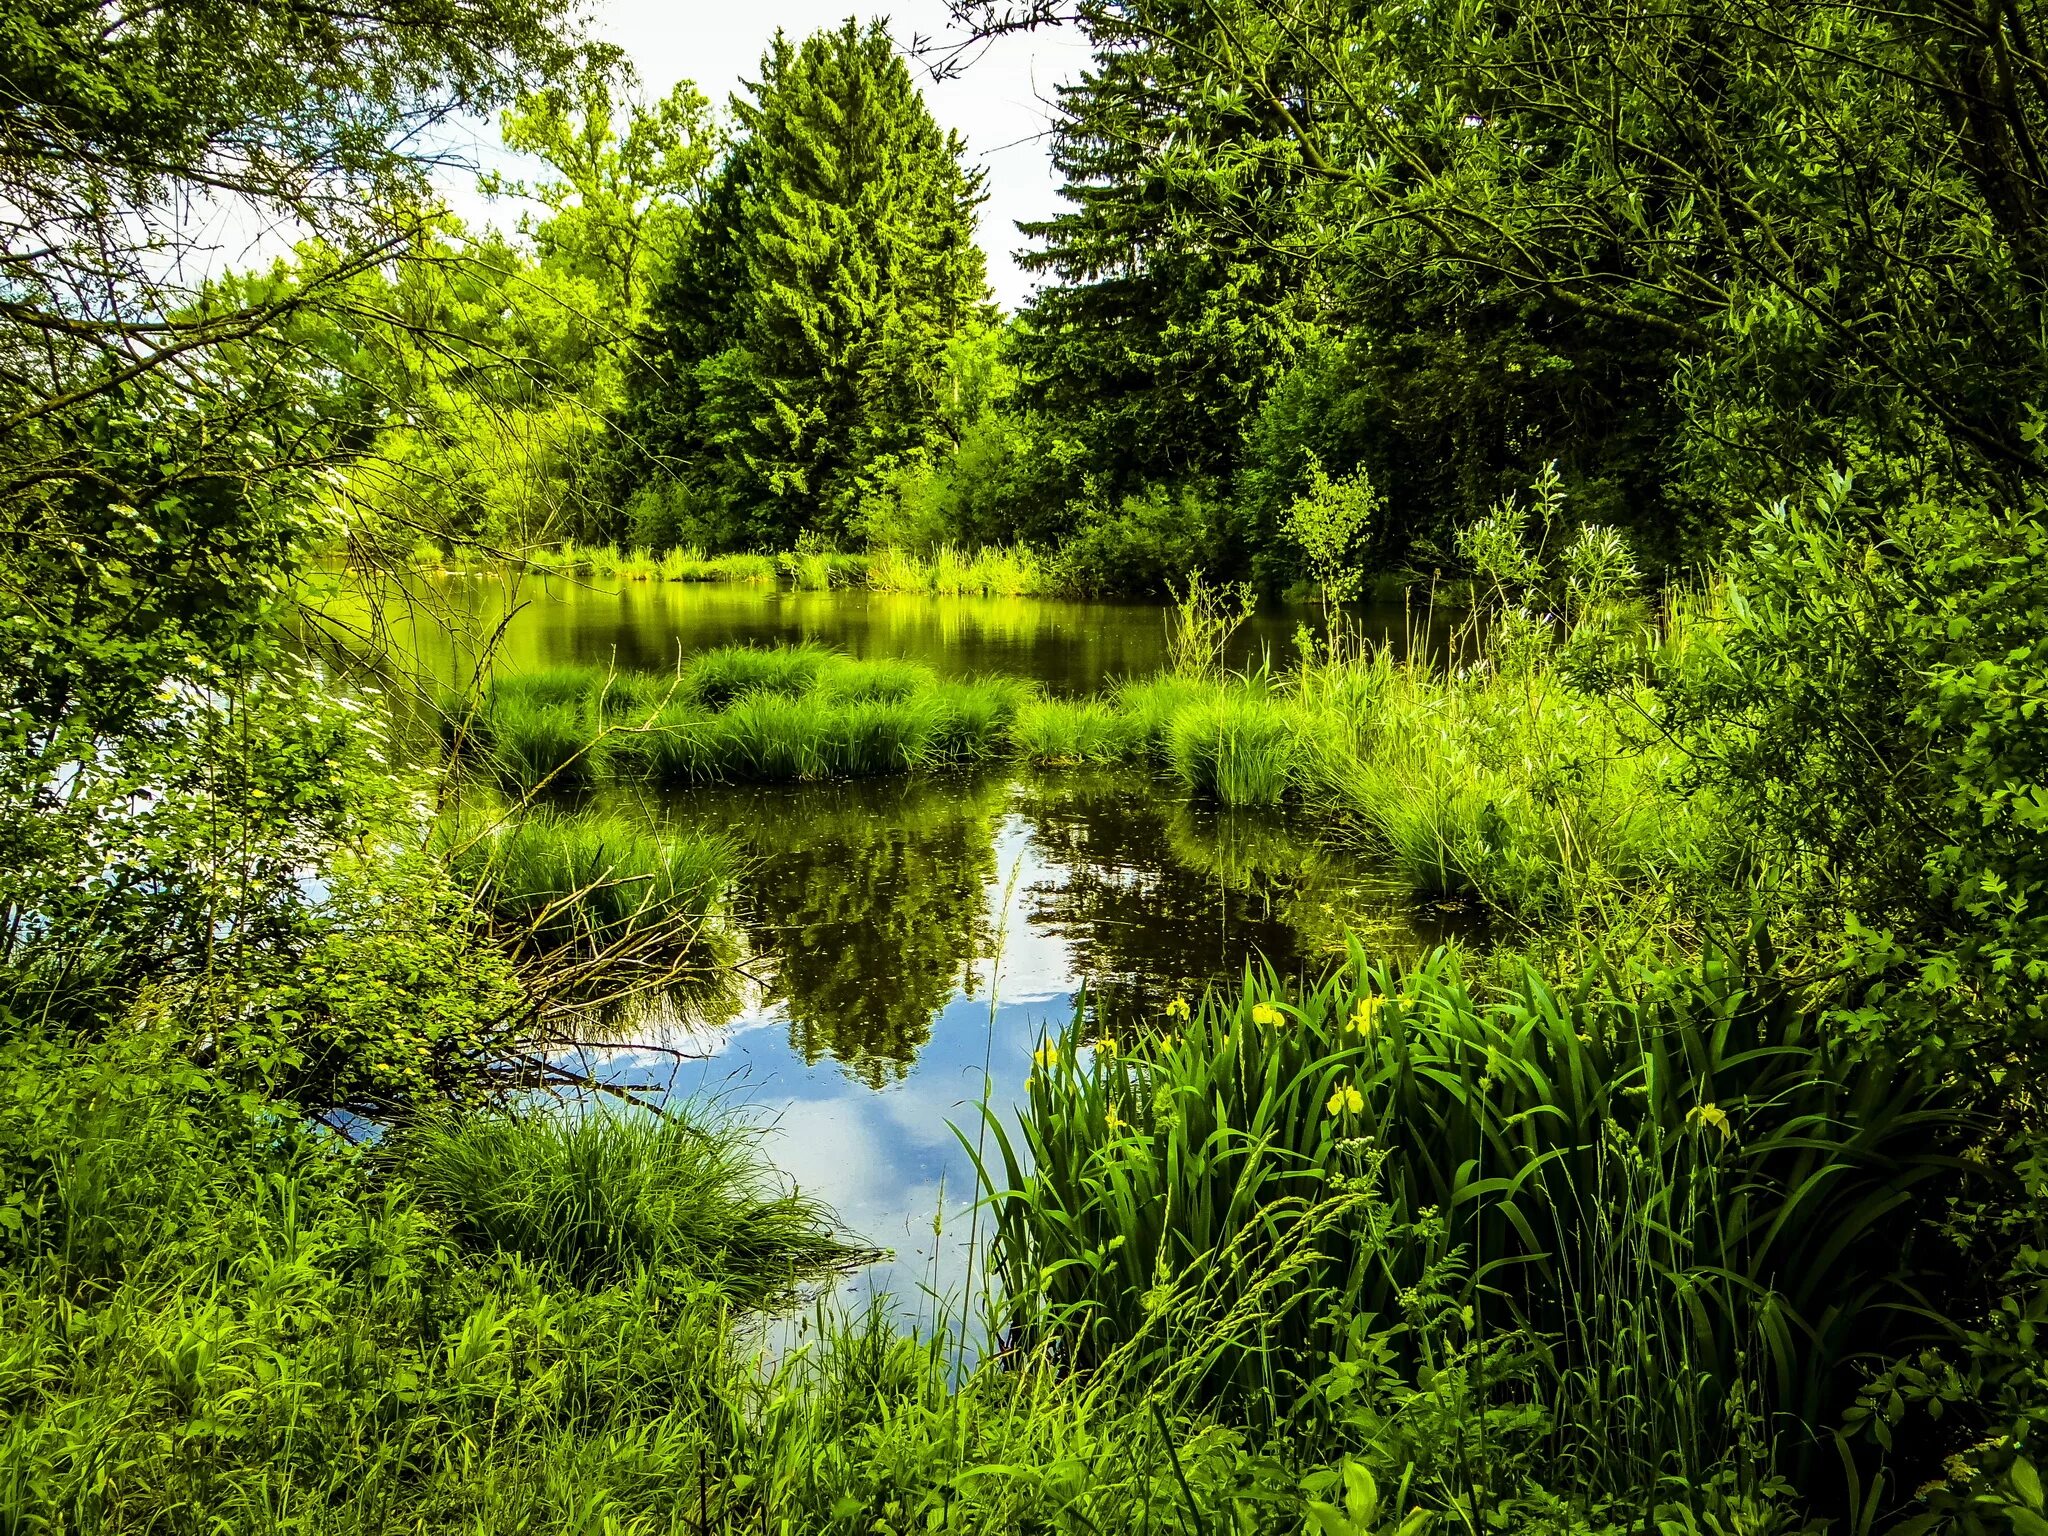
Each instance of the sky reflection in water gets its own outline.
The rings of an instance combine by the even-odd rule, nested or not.
[[[767,1153],[800,1187],[832,1206],[850,1231],[895,1255],[858,1276],[851,1294],[881,1293],[910,1316],[930,1315],[929,1289],[955,1305],[968,1288],[974,1162],[953,1128],[976,1140],[985,1066],[990,1106],[1011,1120],[1037,1042],[1070,1026],[1083,988],[1090,1001],[1088,1029],[1125,1033],[1161,1018],[1165,1002],[1263,960],[1285,975],[1321,971],[1349,926],[1377,934],[1388,949],[1411,950],[1436,938],[1412,912],[1274,817],[1204,811],[1135,774],[1093,774],[706,792],[642,806],[670,824],[725,829],[749,848],[736,906],[753,977],[735,1007],[703,1020],[642,1026],[650,1037],[703,1055],[683,1062],[625,1048],[604,1057],[606,1075],[663,1083],[672,1094],[740,1109],[763,1126]]]

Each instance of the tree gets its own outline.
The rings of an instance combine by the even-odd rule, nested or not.
[[[503,120],[503,140],[512,150],[540,157],[556,178],[529,183],[493,174],[483,180],[487,193],[533,199],[548,210],[548,217],[521,221],[547,267],[591,285],[594,317],[628,335],[653,275],[668,264],[689,210],[699,197],[720,145],[708,101],[687,79],[651,105],[633,99],[634,76],[624,67],[585,70],[568,84],[553,84],[524,96]]]
[[[1264,233],[1276,260],[1296,260],[1330,296],[1321,323],[1393,364],[1352,413],[1364,424],[1463,420],[1468,399],[1492,410],[1503,473],[1551,458],[1619,501],[1725,527],[1758,499],[1805,491],[1832,465],[1854,467],[1866,492],[1897,500],[1955,489],[2006,494],[2040,476],[2030,408],[2045,386],[2048,81],[2037,5],[1877,7],[1860,0],[1786,6],[1739,0],[1682,8],[1633,4],[1426,8],[1376,0],[962,0],[955,8],[985,30],[1071,22],[1109,49],[1143,48],[1148,78],[1170,83],[1152,118],[1174,132],[1119,131],[1120,183],[1176,205],[1181,239],[1217,245]],[[1490,389],[1489,365],[1534,362],[1527,341],[1552,354],[1526,388]],[[1433,410],[1417,411],[1417,370],[1401,365],[1402,341],[1444,385]],[[1613,460],[1585,457],[1585,426],[1630,416],[1610,438]],[[1373,472],[1400,506],[1405,466],[1380,460]],[[1276,185],[1289,186],[1286,221],[1273,220]]]
[[[649,335],[634,372],[626,421],[655,471],[676,475],[718,510],[705,535],[725,544],[786,543],[805,528],[836,536],[848,529],[873,466],[931,443],[942,430],[947,347],[987,318],[985,267],[973,234],[982,176],[963,167],[964,143],[936,126],[883,27],[849,23],[794,46],[779,35],[762,61],[761,80],[732,104],[743,137],[728,156],[651,303]]]
[[[123,729],[189,650],[225,656],[250,639],[250,611],[269,599],[315,500],[309,478],[334,461],[334,430],[312,407],[333,359],[305,354],[292,322],[345,296],[351,280],[402,254],[426,224],[427,170],[415,146],[451,113],[488,107],[573,58],[557,0],[373,0],[341,10],[284,0],[196,0],[160,7],[26,0],[0,28],[0,602],[10,628],[0,667],[0,707],[33,724],[6,746],[40,757],[77,717],[87,729]],[[229,227],[296,229],[315,239],[310,258],[260,291],[199,285],[209,262],[202,208]],[[13,784],[34,800],[34,761]]]

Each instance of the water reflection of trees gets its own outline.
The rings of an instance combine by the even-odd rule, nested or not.
[[[830,1055],[855,1079],[877,1088],[903,1076],[928,1041],[935,1018],[957,989],[974,990],[974,961],[991,948],[986,889],[995,872],[994,823],[1006,799],[1003,786],[904,781],[889,784],[836,786],[732,797],[712,811],[753,856],[740,880],[737,916],[752,949],[772,962],[767,996],[788,1014],[792,1047],[810,1064]]]
[[[1285,973],[1319,970],[1341,947],[1346,929],[1379,928],[1390,949],[1412,949],[1417,942],[1403,904],[1360,881],[1356,867],[1327,855],[1299,826],[1273,815],[1209,810],[1159,796],[1124,775],[1039,779],[1030,792],[1035,844],[1059,876],[1033,884],[1027,893],[1031,922],[1065,937],[1089,996],[1091,1016],[1105,1025],[1158,1016],[1170,998],[1264,959]]]

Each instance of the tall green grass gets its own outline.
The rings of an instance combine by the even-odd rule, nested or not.
[[[1344,972],[1296,997],[1266,973],[1178,1018],[1091,1043],[1077,1029],[1043,1049],[1016,1132],[990,1116],[996,1257],[1018,1328],[1085,1363],[1125,1359],[1196,1382],[1205,1401],[1276,1423],[1321,1410],[1329,1361],[1352,1359],[1414,1386],[1456,1357],[1474,1371],[1509,1373],[1468,1410],[1482,1417],[1534,1390],[1550,1416],[1536,1427],[1543,1459],[1572,1486],[1622,1496],[1673,1478],[1709,1484],[1717,1468],[1786,1430],[1808,1461],[1858,1384],[1855,1361],[1867,1350],[1900,1344],[1917,1294],[1941,1283],[1943,1258],[1912,1243],[1964,1166],[1952,1155],[1970,1136],[1945,1085],[1874,1056],[1832,1048],[1762,956],[1709,956],[1692,969],[1627,980],[1601,973],[1562,994],[1529,973],[1513,996],[1481,1004],[1442,955],[1398,979],[1354,954]]]
[[[807,692],[817,681],[821,670],[835,659],[835,653],[815,645],[806,644],[790,647],[762,648],[740,645],[715,647],[692,655],[684,664],[678,697],[710,709],[720,709],[748,694],[764,691],[791,694]]]
[[[596,950],[686,944],[720,906],[737,872],[738,853],[728,841],[700,834],[673,835],[611,815],[539,811],[513,816],[491,826],[475,827],[459,822],[443,832],[453,870],[473,891],[498,928],[523,947],[546,950],[574,947]]]
[[[877,550],[866,558],[866,582],[877,590],[915,592],[952,596],[1045,595],[1063,590],[1056,572],[1041,556],[1024,545],[986,546],[971,551],[949,544],[923,555],[894,547]]]
[[[643,1273],[679,1275],[714,1285],[739,1305],[757,1305],[824,1271],[867,1255],[832,1235],[829,1213],[780,1184],[737,1129],[599,1107],[586,1113],[481,1114],[431,1119],[405,1128],[385,1145],[384,1154],[472,1245],[547,1263],[579,1288],[617,1284]]]
[[[31,1219],[0,1234],[0,1526],[80,1536],[211,1536],[220,1531],[369,1536],[392,1531],[739,1533],[765,1530],[867,1536],[878,1530],[1083,1531],[1111,1536],[1244,1528],[1235,1515],[1255,1493],[1260,1530],[1295,1532],[1340,1468],[1306,1445],[1297,1465],[1277,1465],[1252,1438],[1128,1374],[1076,1377],[1044,1353],[1015,1352],[966,1372],[945,1329],[907,1338],[881,1316],[818,1312],[800,1344],[765,1353],[747,1302],[778,1299],[791,1275],[850,1256],[815,1208],[772,1179],[728,1126],[663,1124],[621,1114],[417,1124],[364,1151],[184,1062],[144,1030],[91,1042],[13,1038],[0,1044],[0,1186]]]
[[[1093,700],[1045,700],[1018,679],[941,680],[920,662],[854,658],[809,644],[771,648],[724,645],[685,659],[674,674],[607,674],[592,668],[506,676],[472,709],[456,698],[444,704],[449,745],[517,791],[583,789],[605,777],[676,785],[862,777],[1007,757],[1046,766],[1125,763],[1169,774],[1189,795],[1231,808],[1287,808],[1314,817],[1328,841],[1383,871],[1419,901],[1484,907],[1533,931],[1579,925],[1591,931],[1650,933],[1680,893],[1696,905],[1728,891],[1740,872],[1710,810],[1676,790],[1682,766],[1668,746],[1635,730],[1629,702],[1579,693],[1547,673],[1475,667],[1448,677],[1378,652],[1318,652],[1283,674],[1168,673],[1120,682]]]
[[[1223,697],[1180,710],[1172,718],[1166,747],[1176,776],[1189,790],[1232,807],[1278,807],[1287,798],[1298,725],[1269,699],[1255,695]]]
[[[481,765],[514,790],[587,788],[601,776],[678,787],[715,783],[771,783],[873,777],[1006,756],[1013,716],[1036,695],[1030,684],[1002,677],[944,681],[923,664],[893,659],[856,659],[809,645],[782,648],[719,647],[686,659],[677,674],[609,674],[597,669],[558,669],[496,681],[473,708],[457,695],[443,701],[444,735],[455,758]]]

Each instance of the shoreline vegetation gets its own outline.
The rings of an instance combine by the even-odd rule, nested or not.
[[[1087,584],[1063,570],[1059,561],[1022,544],[968,548],[949,543],[921,552],[890,546],[863,553],[804,548],[776,553],[707,554],[694,546],[658,551],[571,543],[515,552],[485,562],[494,569],[504,565],[543,576],[653,582],[777,584],[805,592],[847,587],[944,596],[1088,596]],[[403,562],[414,571],[462,571],[473,566],[437,542],[422,541]]]
[[[1641,892],[1710,880],[1692,807],[1673,790],[1678,754],[1638,740],[1631,730],[1631,692],[1593,698],[1541,677],[1512,675],[1489,663],[1447,677],[1383,650],[1320,650],[1286,672],[1165,671],[1082,699],[1052,698],[1016,677],[945,678],[915,662],[858,659],[811,644],[777,647],[721,646],[686,657],[668,674],[564,667],[493,679],[479,695],[444,693],[437,703],[441,740],[451,762],[517,797],[576,795],[608,785],[643,784],[674,792],[696,786],[816,782],[1008,764],[1049,772],[1086,767],[1139,768],[1222,807],[1289,810],[1315,817],[1328,844],[1385,871],[1416,900],[1475,903],[1530,924],[1594,915]],[[1633,658],[1639,669],[1680,665],[1680,642]]]

